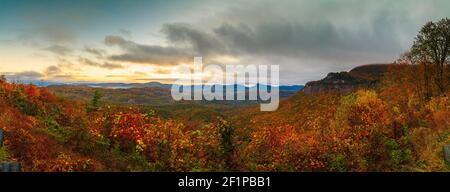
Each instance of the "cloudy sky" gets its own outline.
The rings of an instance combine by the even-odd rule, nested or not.
[[[154,81],[169,82],[182,76],[179,69],[193,64],[193,56],[202,56],[207,64],[280,64],[280,83],[285,84],[303,84],[308,81],[319,79],[329,72],[348,70],[360,64],[392,62],[408,49],[421,26],[427,22],[450,16],[450,0],[282,0],[278,1],[254,0],[234,0],[226,1],[198,0],[162,1],[138,0],[129,1],[111,0],[0,0],[0,74],[4,74],[14,80],[25,80],[30,79],[50,81],[75,82],[141,82]]]

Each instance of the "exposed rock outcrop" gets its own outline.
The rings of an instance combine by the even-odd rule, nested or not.
[[[308,82],[305,86],[302,91],[307,95],[320,93],[327,92],[333,92],[346,93],[360,87],[369,87],[373,86],[380,80],[383,75],[387,70],[389,64],[370,64],[356,67],[348,72],[330,73],[322,80]]]

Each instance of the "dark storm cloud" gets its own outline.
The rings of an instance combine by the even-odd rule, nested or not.
[[[199,30],[190,25],[183,23],[176,23],[172,24],[165,24],[160,31],[165,35],[166,39],[169,44],[168,46],[150,45],[139,44],[129,40],[127,40],[120,36],[106,36],[104,42],[106,46],[117,46],[122,49],[123,53],[109,56],[109,59],[117,61],[123,61],[135,63],[163,65],[176,65],[185,62],[192,62],[192,58],[195,56],[202,56],[206,58],[216,55],[222,55],[227,52],[225,46],[214,34],[210,34]]]
[[[122,61],[136,63],[156,64],[163,65],[175,65],[181,62],[190,60],[193,55],[190,50],[182,48],[170,46],[148,45],[139,44],[132,41],[126,40],[119,36],[107,36],[104,41],[105,45],[110,46],[117,46],[122,49],[123,53],[109,56],[109,59],[116,61]]]
[[[117,45],[122,48],[125,52],[121,54],[110,56],[112,60],[126,61],[138,63],[151,63],[155,64],[164,63],[176,64],[180,61],[184,61],[191,56],[202,56],[206,58],[213,56],[225,55],[258,57],[262,58],[273,57],[297,59],[314,59],[318,58],[322,60],[332,59],[336,61],[344,62],[351,57],[356,60],[384,55],[383,59],[395,56],[402,49],[401,44],[393,32],[394,26],[386,21],[389,19],[377,18],[373,24],[371,30],[362,30],[340,29],[330,22],[307,24],[292,20],[268,21],[255,24],[240,23],[232,24],[225,22],[216,27],[212,27],[207,31],[201,31],[190,25],[181,23],[165,24],[161,30],[170,46],[164,47],[156,45],[143,45],[125,39],[119,36],[107,36],[104,43],[109,46]]]
[[[314,58],[339,60],[350,56],[353,58],[362,56],[367,57],[367,54],[376,55],[389,55],[396,54],[401,48],[398,41],[393,34],[389,35],[385,34],[386,27],[392,27],[387,24],[382,24],[373,31],[352,31],[340,30],[330,23],[316,24],[312,25],[302,24],[295,22],[279,22],[277,23],[265,23],[252,27],[243,23],[234,25],[228,24],[224,24],[214,30],[216,34],[226,45],[231,54],[236,55],[249,55],[261,57],[275,57],[299,59]]]
[[[161,31],[166,35],[166,39],[171,43],[180,46],[186,46],[191,49],[197,54],[205,56],[214,55],[221,55],[225,52],[225,48],[221,42],[214,36],[206,32],[197,29],[193,26],[183,23],[175,23],[171,24],[166,24],[163,26]]]
[[[83,72],[81,67],[88,64],[78,62],[77,57],[92,58],[91,66],[112,69],[120,68],[117,63],[125,66],[131,63],[168,66],[191,63],[194,56],[202,56],[205,63],[228,64],[227,61],[235,61],[241,64],[280,64],[281,82],[298,83],[320,79],[329,72],[347,70],[361,64],[387,62],[393,61],[401,54],[409,49],[420,27],[429,21],[435,21],[445,17],[450,17],[450,0],[287,0],[279,1],[267,0],[179,1],[175,2],[161,1],[103,1],[81,0],[75,4],[71,1],[39,1],[27,0],[15,1],[1,0],[0,13],[0,45],[6,49],[0,56],[15,63],[8,66],[19,66],[23,60],[14,57],[28,57],[29,63],[38,58],[32,52],[45,50],[55,54],[56,63],[44,64],[42,74],[46,74],[45,67],[53,65],[66,72]],[[104,37],[104,48],[91,41]],[[58,69],[49,67],[49,73]],[[30,70],[20,66],[17,70]],[[105,36],[108,34],[117,34],[121,36]],[[10,52],[24,53],[16,56]],[[91,48],[84,45],[96,45]]]
[[[431,1],[409,0],[400,0],[396,1],[382,0],[373,1],[367,0],[350,1],[334,0],[321,0],[271,1],[261,0],[259,1],[242,1],[239,5],[231,6],[223,12],[217,14],[219,26],[213,24],[211,28],[221,41],[224,42],[232,55],[247,58],[255,63],[266,63],[279,64],[281,81],[285,82],[294,80],[301,83],[311,80],[320,79],[329,72],[347,70],[362,64],[392,62],[410,48],[412,42],[420,27],[428,21],[450,16],[448,9],[450,1],[440,0]]]
[[[304,0],[279,2],[261,0],[259,1],[239,1],[235,4],[229,4],[221,11],[215,12],[213,17],[209,17],[202,20],[180,23],[166,23],[161,28],[161,32],[166,41],[166,46],[142,44],[127,40],[118,36],[109,36],[105,38],[105,44],[111,46],[119,46],[123,52],[108,57],[113,60],[147,64],[166,65],[175,65],[181,62],[192,62],[192,56],[203,56],[205,62],[214,60],[216,56],[234,56],[247,63],[242,64],[280,64],[281,78],[291,82],[304,83],[310,80],[319,79],[328,72],[347,70],[358,65],[370,63],[389,62],[393,61],[410,48],[412,42],[420,27],[428,21],[450,16],[446,8],[450,6],[449,1],[437,0],[432,3],[425,1],[389,1],[385,0],[373,1],[348,1],[326,0],[308,1]]]

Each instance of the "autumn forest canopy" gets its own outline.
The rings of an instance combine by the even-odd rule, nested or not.
[[[346,72],[328,74],[326,78],[305,84],[305,88],[283,98],[277,111],[261,112],[257,106],[251,104],[226,106],[219,103],[170,102],[161,97],[163,88],[123,89],[114,91],[102,88],[62,86],[39,86],[8,81],[4,75],[0,80],[0,127],[4,132],[3,145],[0,145],[0,162],[16,161],[21,164],[23,171],[269,171],[450,171],[450,165],[443,149],[450,144],[450,18],[445,18],[425,23],[416,36],[410,49],[392,64],[365,66]],[[138,100],[144,91],[152,94],[145,96],[155,103],[146,105],[146,100],[139,104],[129,103],[130,99]],[[130,41],[116,40],[112,43],[126,49],[139,46]],[[70,98],[63,93],[70,93]]]

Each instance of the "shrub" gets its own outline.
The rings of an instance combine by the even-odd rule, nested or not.
[[[6,161],[9,157],[9,155],[5,147],[0,147],[0,162]]]

